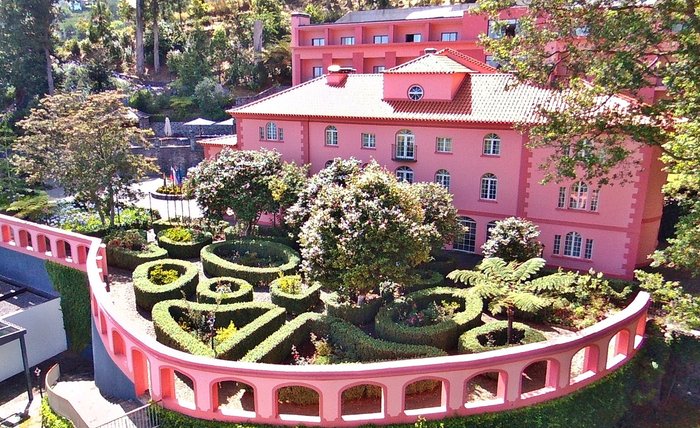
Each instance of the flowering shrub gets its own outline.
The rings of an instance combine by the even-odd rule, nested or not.
[[[321,365],[332,364],[339,361],[341,358],[337,351],[332,345],[328,337],[318,337],[312,332],[310,335],[310,341],[314,348],[314,353],[309,356],[303,356],[298,350],[296,346],[292,345],[292,349],[291,353],[294,365]]]
[[[181,227],[176,227],[174,228],[166,229],[161,235],[175,242],[195,242],[193,230]]]
[[[402,306],[397,319],[405,325],[412,327],[421,327],[436,324],[450,319],[460,307],[459,303],[453,302],[441,301],[441,303],[431,302],[425,307],[420,310],[414,301]]]
[[[118,231],[112,234],[108,237],[107,244],[108,247],[116,247],[134,251],[141,251],[146,249],[148,243],[143,232],[139,230],[131,229],[132,230]]]
[[[277,286],[279,290],[285,293],[292,294],[300,294],[302,291],[302,284],[301,277],[297,275],[290,276],[281,276],[276,282]]]
[[[485,257],[499,257],[507,262],[514,261],[524,261],[536,257],[540,257],[543,246],[537,239],[540,233],[538,227],[530,221],[523,219],[514,217],[511,217],[495,222],[495,226],[491,229],[489,238],[482,247],[483,253]]]
[[[159,285],[164,285],[169,284],[176,281],[180,277],[180,273],[174,269],[167,269],[162,265],[155,265],[148,273],[148,279],[153,283]]]

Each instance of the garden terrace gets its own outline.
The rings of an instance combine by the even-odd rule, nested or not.
[[[57,262],[87,272],[90,286],[92,315],[97,334],[92,341],[102,341],[110,358],[131,381],[138,395],[150,390],[151,398],[169,409],[198,418],[283,425],[350,426],[364,424],[414,423],[418,414],[431,419],[518,408],[567,395],[599,379],[622,366],[638,351],[643,341],[649,295],[642,292],[623,310],[575,335],[517,347],[469,355],[458,355],[386,362],[329,366],[287,366],[219,360],[191,355],[164,346],[149,335],[134,330],[115,307],[105,283],[106,269],[103,250],[99,240],[0,216],[1,247]],[[377,385],[382,391],[382,404],[376,413],[345,415],[340,402],[344,391],[358,385]],[[313,415],[296,415],[281,413],[277,391],[286,386],[298,386],[311,389],[319,395],[319,406]],[[232,382],[251,386],[254,393],[251,405],[245,411],[219,407],[218,386]],[[427,409],[408,405],[406,391],[411,385],[424,380],[440,381],[442,390],[439,401]],[[468,393],[471,379],[486,373],[492,374],[497,384],[493,398],[476,400]],[[522,376],[532,365],[538,363],[546,365],[545,381],[535,389],[530,386],[523,388]],[[193,388],[193,401],[188,403],[176,395],[175,381],[187,377]],[[583,352],[583,370],[572,370],[572,358]],[[77,258],[70,258],[62,251],[46,252],[47,248],[57,249],[70,247]],[[28,244],[28,235],[35,242],[45,242],[35,249]]]

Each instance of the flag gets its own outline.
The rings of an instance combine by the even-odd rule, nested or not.
[[[172,184],[175,185],[176,183],[176,172],[174,166],[171,166],[171,176],[170,176]]]
[[[183,183],[183,175],[180,167],[179,165],[176,171],[176,184],[181,187]]]

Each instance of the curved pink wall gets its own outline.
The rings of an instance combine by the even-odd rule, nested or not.
[[[623,365],[638,351],[643,341],[649,295],[641,292],[627,308],[605,320],[572,336],[529,345],[477,354],[376,363],[329,366],[289,366],[233,362],[193,356],[166,347],[145,334],[130,331],[128,321],[122,319],[114,307],[103,280],[106,264],[103,247],[99,240],[0,216],[0,228],[3,232],[0,246],[46,258],[86,271],[90,282],[92,312],[100,337],[112,359],[134,383],[138,395],[150,389],[151,399],[162,401],[165,407],[197,418],[285,425],[352,426],[364,424],[413,423],[418,415],[433,419],[518,408],[569,394],[599,379]],[[281,387],[290,385],[305,386],[316,390],[320,396],[319,416],[280,415],[275,392]],[[382,408],[379,413],[349,416],[341,414],[340,398],[343,391],[351,386],[368,383],[379,385],[383,392]],[[255,393],[255,411],[221,411],[215,407],[218,381],[240,381],[253,386]],[[442,380],[443,390],[440,405],[429,409],[407,410],[404,389],[408,384],[425,379]],[[32,233],[47,237],[52,249],[57,241],[65,242],[74,249],[89,244],[84,259],[69,261],[64,257],[29,248],[14,237]],[[497,399],[488,401],[466,401],[465,387],[471,378],[485,372],[499,372]],[[522,393],[521,374],[531,363],[540,361],[548,362],[545,387],[535,391]],[[187,375],[194,383],[194,405],[177,402],[174,386],[174,371]],[[571,360],[584,349],[584,373],[576,376],[571,375]]]

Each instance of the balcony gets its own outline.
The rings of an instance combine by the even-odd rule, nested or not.
[[[417,144],[405,145],[407,144],[392,144],[392,160],[399,162],[417,162]]]

